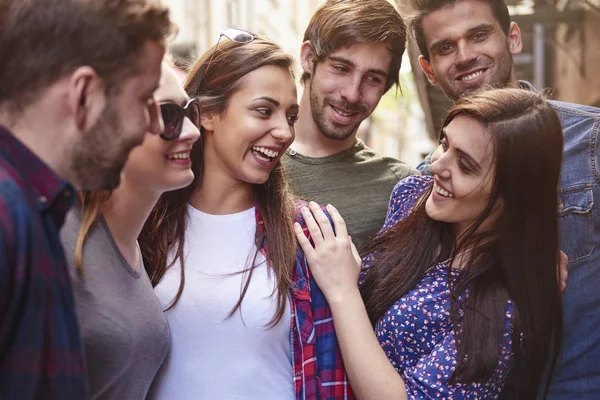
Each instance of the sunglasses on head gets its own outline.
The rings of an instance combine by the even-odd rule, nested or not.
[[[188,117],[195,126],[199,128],[200,126],[200,108],[198,100],[194,98],[189,100],[183,108],[178,104],[170,102],[159,104],[164,125],[164,130],[159,136],[164,140],[170,141],[177,139],[181,134],[185,117]]]
[[[203,71],[205,76],[209,68],[214,57],[217,52],[221,39],[224,35],[228,39],[239,44],[246,44],[251,42],[259,36],[249,31],[233,28],[229,28],[222,31],[219,36],[218,40],[212,53],[208,61],[206,69]],[[202,82],[203,76],[200,82]]]

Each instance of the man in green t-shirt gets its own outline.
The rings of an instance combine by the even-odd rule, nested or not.
[[[381,229],[385,219],[388,202],[395,183],[407,176],[419,173],[397,159],[379,155],[365,145],[356,135],[360,123],[372,113],[384,93],[399,82],[399,71],[406,40],[406,28],[401,17],[387,0],[327,0],[314,14],[305,33],[301,51],[304,91],[301,101],[301,112],[295,127],[296,139],[282,159],[293,190],[300,196],[323,205],[330,203],[336,206],[347,223],[349,232],[358,248]]]

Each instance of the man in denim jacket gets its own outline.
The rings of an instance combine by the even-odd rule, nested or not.
[[[594,202],[595,197],[600,205],[600,173],[597,165],[600,155],[598,136],[600,129],[600,109],[571,103],[551,101],[563,125],[564,139],[563,166],[559,184],[558,210],[560,217],[561,248],[569,258],[569,280],[564,296],[565,326],[563,348],[550,387],[548,399],[597,399],[600,392],[600,282],[600,273],[596,272],[600,264],[600,252],[595,244],[600,238],[600,209]],[[410,27],[421,52],[420,65],[431,84],[438,85],[450,99],[455,100],[465,93],[483,86],[519,86],[526,90],[536,90],[530,83],[517,80],[512,56],[521,52],[522,47],[520,30],[516,23],[510,21],[508,10],[503,0],[410,0],[412,7],[402,14],[409,19]],[[423,174],[430,174],[430,156],[416,168]]]

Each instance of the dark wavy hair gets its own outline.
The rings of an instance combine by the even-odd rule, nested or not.
[[[453,224],[432,220],[426,213],[424,200],[431,194],[431,187],[423,196],[409,216],[373,239],[365,249],[376,256],[361,289],[371,322],[375,324],[392,305],[420,281],[429,267],[468,250],[470,256],[462,266],[465,272],[456,282],[450,282],[452,298],[450,311],[457,340],[458,356],[452,382],[487,382],[498,365],[505,329],[506,305],[509,298],[514,302],[512,341],[519,398],[534,399],[547,366],[553,371],[562,341],[562,306],[557,267],[559,259],[558,217],[556,200],[563,144],[561,123],[555,111],[541,94],[519,89],[499,89],[477,92],[460,100],[452,107],[443,123],[444,127],[461,114],[481,122],[493,138],[496,168],[490,200],[482,213],[461,238],[455,238]],[[501,212],[488,233],[475,233],[501,200]],[[466,301],[458,299],[468,290]],[[459,309],[464,310],[464,317],[459,318]]]
[[[293,71],[294,60],[276,44],[261,37],[249,43],[242,44],[222,39],[217,50],[214,46],[192,65],[184,88],[190,96],[199,98],[202,113],[225,113],[232,97],[239,89],[239,82],[247,74],[264,66],[277,66]],[[204,168],[204,135],[192,148],[192,167],[195,177],[191,185],[187,188],[163,194],[153,210],[142,231],[139,241],[145,264],[153,285],[158,284],[167,270],[178,260],[181,266],[181,278],[178,292],[168,309],[173,307],[181,296],[185,282],[184,259],[185,234],[187,219],[187,203],[195,191],[199,190]],[[264,241],[268,236],[267,257],[268,265],[275,273],[277,284],[276,290],[278,302],[277,310],[269,325],[273,327],[281,318],[285,310],[288,293],[292,286],[292,275],[297,247],[293,226],[295,215],[295,205],[281,163],[276,164],[266,183],[254,185],[255,198],[264,222],[263,234],[257,230],[255,239],[257,248],[261,248]],[[247,272],[240,297],[230,314],[234,314],[240,307],[252,277],[252,266]],[[169,250],[174,250],[175,258],[168,260]]]

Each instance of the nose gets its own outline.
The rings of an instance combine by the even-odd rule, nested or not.
[[[354,76],[348,83],[342,87],[340,94],[347,102],[352,103],[356,103],[360,101],[361,95],[361,83],[362,77],[358,76]]]
[[[457,53],[456,64],[461,65],[467,65],[477,58],[477,54],[468,43],[460,43],[457,47]]]
[[[281,116],[283,117],[277,119],[277,125],[271,130],[270,134],[276,139],[281,142],[286,143],[290,143],[294,140],[295,136],[294,127],[289,122],[286,115]]]
[[[188,117],[185,117],[184,120],[181,133],[178,139],[181,140],[188,140],[192,141],[192,143],[197,141],[200,137],[200,132],[198,128],[194,125]]]
[[[164,124],[162,118],[159,106],[154,97],[149,101],[147,113],[148,117],[147,121],[149,122],[149,131],[155,134],[159,134],[163,132],[164,128]]]
[[[450,169],[448,168],[449,164],[449,159],[450,157],[448,152],[443,152],[441,144],[434,153],[432,157],[431,170],[433,174],[439,176],[443,178],[450,178]]]

